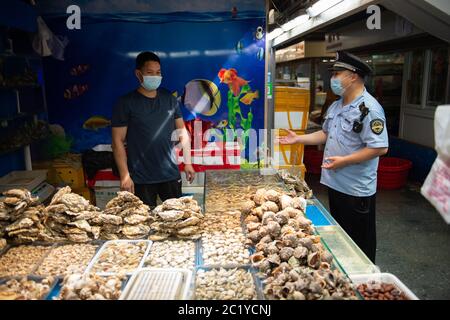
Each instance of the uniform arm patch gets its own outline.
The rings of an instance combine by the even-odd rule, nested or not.
[[[371,121],[370,124],[372,132],[378,135],[379,135],[384,131],[385,125],[383,120],[379,119],[375,119]]]

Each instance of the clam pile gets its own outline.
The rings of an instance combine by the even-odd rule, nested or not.
[[[201,227],[202,229],[202,252],[203,264],[208,265],[213,265],[217,264],[226,265],[240,265],[249,263],[249,252],[245,245],[246,238],[242,230],[241,214],[240,211],[226,211],[224,212],[210,212],[206,215]]]
[[[31,193],[25,189],[12,189],[3,193],[5,197],[0,203],[0,236],[5,236],[17,243],[27,243],[39,240],[53,240],[48,234],[45,227],[42,223],[44,216],[44,206],[38,204],[38,197],[32,197]]]
[[[355,300],[356,297],[351,284],[345,276],[337,270],[332,271],[328,268],[322,268],[318,270],[314,270],[310,268],[300,267],[293,268],[287,264],[286,267],[278,271],[264,281],[265,285],[264,292],[265,296],[270,299],[291,300],[327,300],[331,299],[336,300],[348,299]]]
[[[0,300],[35,300],[44,299],[49,292],[54,280],[52,277],[46,278],[41,281],[30,280],[25,277],[20,279],[12,279],[1,285],[0,286]]]
[[[61,300],[115,300],[119,299],[123,282],[126,278],[120,275],[118,276],[103,277],[93,274],[86,275],[78,274],[73,274],[65,277],[63,281],[61,290],[58,299]]]
[[[246,202],[241,209],[246,216],[245,221],[247,233],[247,245],[256,247],[256,253],[250,257],[252,264],[259,269],[261,273],[268,275],[288,265],[291,267],[306,266],[316,269],[323,267],[329,267],[332,261],[332,256],[323,246],[320,241],[320,237],[314,235],[314,230],[311,221],[304,216],[306,205],[306,199],[299,197],[293,197],[273,190],[259,189],[250,201]]]
[[[300,196],[306,198],[304,199],[308,199],[312,198],[313,194],[312,190],[309,187],[305,181],[305,180],[298,176],[296,176],[292,174],[287,170],[279,170],[278,173],[279,176],[289,188],[290,189],[296,192],[297,196]]]
[[[68,245],[64,245],[53,248],[46,258],[42,262],[34,274],[44,276],[57,276],[74,273],[83,273],[88,264],[96,252],[97,246],[89,244],[70,244]]]
[[[148,242],[144,241],[138,242],[119,242],[107,243],[100,255],[90,270],[93,273],[130,273],[138,268],[148,246]]]
[[[198,300],[252,300],[256,299],[256,290],[254,281],[251,273],[243,269],[227,269],[221,268],[219,269],[213,269],[209,270],[199,269],[196,275],[196,279],[195,298]]]
[[[173,240],[175,241],[167,240],[153,243],[151,248],[150,253],[146,259],[144,266],[146,267],[161,268],[180,268],[193,269],[195,266],[195,259],[196,251],[195,242],[193,241]]]
[[[28,275],[32,273],[38,264],[47,254],[51,248],[46,246],[37,246],[28,245],[15,247],[10,248],[7,252],[0,257],[0,277]]]
[[[165,240],[171,236],[181,239],[195,240],[200,238],[200,225],[204,217],[201,207],[200,207],[195,199],[191,196],[174,199],[168,199],[154,209],[151,216],[153,221],[150,226],[151,230],[155,233],[148,238],[154,241]]]
[[[103,213],[98,216],[94,221],[96,223],[101,226],[100,238],[108,240],[115,240],[120,238],[133,239],[141,239],[147,236],[150,231],[150,228],[147,224],[151,219],[149,207],[142,202],[138,197],[131,193],[126,191],[119,191],[117,196],[108,202]]]
[[[74,242],[87,242],[93,239],[98,239],[100,235],[100,226],[95,225],[95,221],[101,213],[98,208],[90,204],[88,200],[79,195],[72,192],[71,188],[67,186],[59,190],[53,197],[49,205],[45,209],[45,225],[53,238],[60,241],[67,240]]]

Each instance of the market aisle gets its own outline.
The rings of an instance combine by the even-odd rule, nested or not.
[[[421,299],[450,299],[450,270],[447,265],[450,260],[450,227],[446,224],[439,214],[419,193],[419,186],[411,185],[404,189],[391,191],[385,190],[377,192],[377,228],[378,242],[376,263],[383,272],[393,273],[403,282]],[[327,188],[320,184],[318,175],[307,175],[306,180],[316,196],[328,210]]]

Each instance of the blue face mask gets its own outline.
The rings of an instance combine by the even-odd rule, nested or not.
[[[156,90],[160,86],[162,79],[162,77],[160,76],[143,76],[143,80],[142,85],[145,89],[152,91],[150,90]]]
[[[336,77],[331,78],[330,84],[332,92],[338,96],[343,96],[343,95],[345,92],[346,88],[344,88],[342,84],[342,80]]]

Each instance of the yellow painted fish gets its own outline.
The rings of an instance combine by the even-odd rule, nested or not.
[[[96,131],[101,128],[105,128],[111,125],[111,121],[102,116],[93,116],[86,120],[83,125],[83,129]]]
[[[228,125],[228,121],[226,120],[222,120],[214,127],[218,129],[223,129]]]
[[[247,105],[250,105],[253,101],[254,100],[259,98],[259,92],[258,90],[254,92],[249,92],[244,95],[240,100],[243,103]]]

